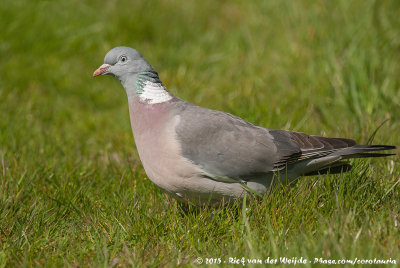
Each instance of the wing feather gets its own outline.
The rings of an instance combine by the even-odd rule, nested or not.
[[[180,116],[180,121],[176,128],[177,137],[181,145],[183,156],[202,168],[206,173],[216,177],[227,177],[240,180],[271,172],[277,159],[276,148],[272,138],[267,129],[256,126],[242,119],[227,113],[207,109],[187,103],[184,104],[177,111],[176,116]]]
[[[355,140],[340,138],[329,138],[318,136],[314,136],[299,132],[266,129],[252,124],[240,118],[233,115],[196,106],[186,102],[177,104],[175,116],[181,117],[176,129],[177,137],[181,145],[183,156],[203,169],[207,175],[216,178],[227,178],[237,180],[243,180],[271,172],[285,169],[300,162],[332,156],[341,156],[336,159],[342,159],[358,157],[375,157],[389,155],[377,153],[366,153],[371,151],[388,150],[394,149],[394,146],[356,145]],[[328,162],[328,166],[333,163]]]

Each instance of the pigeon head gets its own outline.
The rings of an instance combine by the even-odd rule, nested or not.
[[[93,78],[100,75],[112,75],[119,79],[124,84],[130,76],[146,71],[153,70],[152,66],[145,60],[139,52],[132,48],[128,47],[120,47],[116,47],[110,50],[106,55],[104,59],[104,64],[99,67],[93,74]]]

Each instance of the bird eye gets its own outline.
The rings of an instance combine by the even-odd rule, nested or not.
[[[121,56],[120,59],[121,62],[126,62],[127,61],[127,57],[125,56]]]

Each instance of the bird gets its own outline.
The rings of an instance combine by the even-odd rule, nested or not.
[[[351,158],[382,157],[394,154],[377,152],[396,149],[393,145],[358,145],[354,140],[345,138],[332,138],[310,135],[300,132],[264,128],[228,113],[201,107],[179,98],[168,91],[161,81],[157,72],[136,49],[120,46],[112,49],[105,55],[104,63],[93,73],[93,77],[107,74],[115,77],[122,83],[127,95],[131,127],[140,160],[149,179],[166,193],[179,201],[199,206],[204,205],[212,205],[243,199],[247,194],[261,196],[278,182],[289,184],[302,176],[333,174],[349,171],[352,167],[347,160]]]

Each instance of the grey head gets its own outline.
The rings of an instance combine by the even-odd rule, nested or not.
[[[128,47],[120,46],[112,49],[107,53],[104,59],[104,64],[99,67],[93,74],[93,78],[100,75],[112,75],[120,80],[124,87],[131,82],[132,84],[138,74],[143,72],[154,71],[153,67],[147,62],[139,52],[132,48]]]

